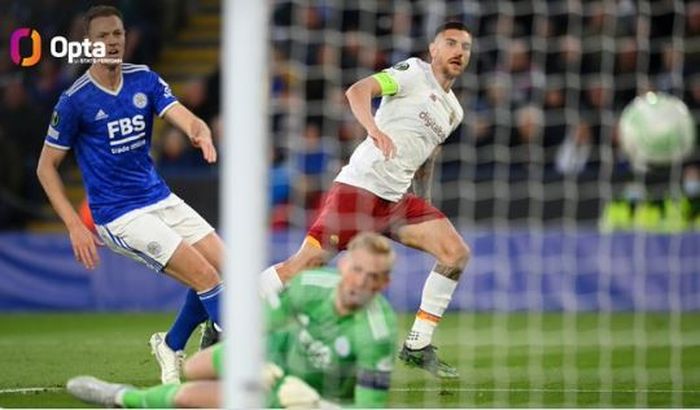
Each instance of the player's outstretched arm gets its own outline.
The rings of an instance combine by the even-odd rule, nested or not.
[[[97,251],[97,245],[102,245],[98,238],[93,235],[83,223],[65,194],[65,189],[59,173],[58,168],[66,155],[67,151],[44,145],[37,165],[37,176],[54,209],[67,227],[76,260],[89,269],[95,268],[99,262],[99,257]]]
[[[412,189],[414,194],[423,198],[430,203],[432,199],[432,178],[437,157],[441,150],[441,146],[437,146],[428,158],[415,173],[412,183]]]
[[[188,136],[192,145],[201,149],[204,159],[209,163],[214,163],[217,159],[217,152],[212,140],[211,131],[205,122],[194,114],[188,109],[181,104],[174,104],[171,108],[166,111],[164,117],[167,121],[181,130]]]
[[[396,154],[396,148],[391,138],[379,129],[374,119],[371,108],[371,100],[382,95],[382,91],[381,86],[378,80],[371,75],[362,79],[353,84],[345,93],[354,116],[366,130],[369,136],[384,155],[386,159],[393,158]]]

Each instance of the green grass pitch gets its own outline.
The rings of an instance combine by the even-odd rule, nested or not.
[[[444,318],[435,340],[443,359],[459,368],[462,377],[457,381],[439,382],[420,370],[406,368],[398,362],[392,385],[391,405],[397,407],[674,407],[700,407],[700,313],[686,313],[673,317],[668,314],[531,314],[451,313]],[[145,386],[158,383],[158,368],[148,351],[147,340],[154,331],[166,329],[173,314],[0,314],[0,407],[88,407],[68,396],[62,386],[69,377],[80,374],[90,374],[110,380]],[[404,314],[400,319],[400,336],[404,335],[413,317]]]

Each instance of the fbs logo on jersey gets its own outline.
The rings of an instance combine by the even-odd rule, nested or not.
[[[111,146],[120,141],[113,141],[117,136],[123,137],[127,137],[134,133],[142,132],[145,128],[144,116],[140,114],[130,118],[121,118],[107,123],[108,132]]]
[[[139,114],[129,118],[121,118],[107,123],[107,127],[109,136],[109,142],[112,154],[121,154],[145,146],[147,141],[145,137],[146,135],[145,128],[146,124],[143,115]]]

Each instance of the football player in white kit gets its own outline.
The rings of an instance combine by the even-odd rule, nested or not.
[[[430,253],[437,260],[423,287],[421,304],[399,356],[407,365],[423,368],[439,378],[458,378],[458,371],[439,359],[432,344],[433,332],[449,303],[460,276],[470,258],[470,250],[449,220],[430,203],[430,185],[435,158],[441,144],[463,120],[463,110],[451,89],[453,84],[466,68],[470,58],[472,40],[470,32],[461,22],[447,22],[440,27],[429,47],[431,63],[413,57],[381,72],[360,80],[345,92],[354,115],[367,131],[368,137],[355,150],[348,164],[341,170],[329,192],[299,251],[284,262],[268,268],[262,273],[262,292],[267,293],[279,291],[285,282],[304,269],[324,263],[336,252],[344,249],[351,238],[360,231],[370,230],[382,233],[405,245]],[[371,100],[381,95],[383,99],[376,115],[372,115]]]

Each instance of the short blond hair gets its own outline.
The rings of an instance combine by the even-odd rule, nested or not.
[[[390,265],[393,265],[395,258],[395,253],[389,240],[385,237],[379,234],[372,232],[361,232],[354,237],[349,243],[347,249],[351,251],[358,249],[365,249],[374,255],[387,256],[389,260]]]

